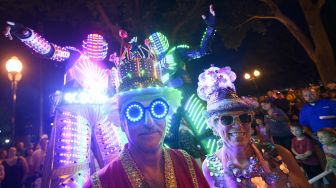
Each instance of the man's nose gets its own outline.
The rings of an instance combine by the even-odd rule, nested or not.
[[[146,110],[145,113],[145,119],[144,126],[147,128],[152,128],[154,125],[154,121],[149,111]]]

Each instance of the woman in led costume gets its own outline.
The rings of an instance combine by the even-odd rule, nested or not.
[[[286,149],[278,145],[274,145],[270,143],[252,143],[250,134],[253,115],[253,104],[243,98],[237,96],[233,82],[236,78],[235,73],[231,71],[230,67],[219,68],[212,66],[199,75],[199,79],[197,92],[199,97],[207,102],[206,115],[208,122],[214,133],[219,136],[222,147],[216,152],[207,157],[202,166],[204,174],[208,182],[211,187],[229,188],[252,187],[262,188],[271,187],[281,188],[290,187],[310,187],[306,178],[290,152]]]
[[[100,167],[102,167],[110,161],[120,151],[121,140],[115,127],[110,125],[114,123],[108,117],[108,113],[111,106],[108,100],[108,92],[113,89],[109,83],[110,70],[105,69],[102,62],[106,57],[108,48],[107,43],[101,35],[95,34],[88,35],[87,39],[83,41],[83,50],[81,51],[73,47],[62,47],[48,41],[31,29],[12,22],[8,22],[4,35],[12,40],[12,35],[20,40],[39,55],[45,58],[66,63],[66,69],[63,92],[57,91],[53,96],[53,100],[52,115],[55,116],[50,139],[45,159],[43,170],[43,174],[42,187],[81,187],[82,183],[90,176],[90,166],[93,172],[95,170],[92,154],[93,153]]]

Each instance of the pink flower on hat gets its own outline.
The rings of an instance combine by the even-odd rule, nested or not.
[[[232,72],[230,67],[226,67],[220,68],[212,66],[211,67],[207,69],[202,73],[201,73],[199,77],[198,88],[198,93],[199,97],[203,100],[207,100],[208,97],[209,99],[209,95],[210,95],[218,90],[225,88],[230,88],[234,90],[235,90],[235,87],[233,83],[236,79],[236,75],[233,71]]]

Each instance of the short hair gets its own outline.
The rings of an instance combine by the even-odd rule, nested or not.
[[[322,128],[320,129],[316,132],[321,132],[330,134],[331,136],[336,137],[336,130],[333,128]]]
[[[288,125],[292,128],[299,128],[303,130],[304,130],[304,127],[301,125],[297,123],[291,123]]]

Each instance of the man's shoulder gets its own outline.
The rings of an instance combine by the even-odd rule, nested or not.
[[[336,104],[336,101],[328,99],[320,99],[318,103],[322,105],[329,104]]]
[[[105,185],[108,185],[110,187],[114,187],[115,184],[113,184],[118,178],[116,177],[120,177],[122,168],[120,157],[117,157],[115,158],[105,166],[97,172],[92,175],[89,180],[85,183],[83,187],[85,188],[98,187],[105,187]]]

